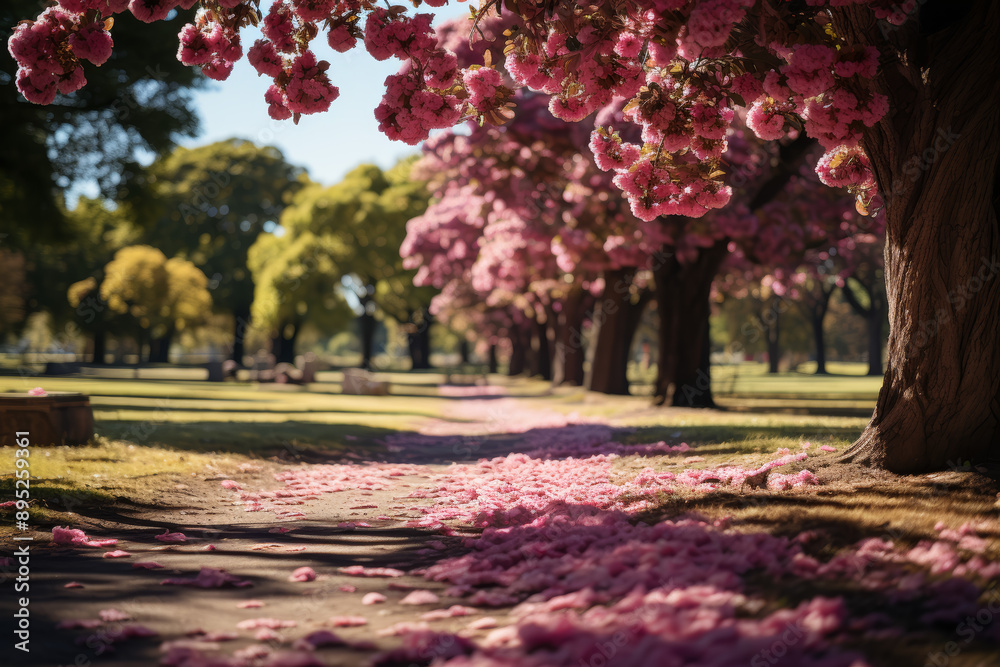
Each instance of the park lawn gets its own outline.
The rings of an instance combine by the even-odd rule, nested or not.
[[[82,512],[119,503],[154,507],[160,494],[194,480],[215,480],[252,461],[270,466],[341,459],[344,454],[378,458],[385,435],[416,430],[430,419],[462,420],[461,401],[432,395],[447,376],[433,373],[389,373],[394,395],[379,397],[339,395],[339,378],[328,374],[306,391],[301,387],[122,378],[44,378],[43,386],[50,391],[77,391],[91,395],[98,438],[88,447],[35,447],[33,459],[33,522],[48,525],[64,521],[66,509]],[[771,458],[780,447],[799,452],[803,442],[811,443],[811,455],[823,444],[843,452],[864,428],[878,392],[877,379],[854,374],[821,378],[793,372],[769,376],[761,364],[718,369],[715,389],[734,384],[740,392],[718,393],[719,411],[655,408],[646,396],[605,396],[571,388],[552,389],[544,381],[490,377],[532,409],[548,410],[584,420],[597,419],[622,430],[615,438],[629,443],[686,442],[703,461],[684,463],[684,457],[624,457],[617,462],[620,475],[627,478],[645,468],[710,467],[726,464],[753,466]],[[785,492],[779,505],[756,501],[747,504],[745,494],[728,492],[663,498],[662,513],[695,510],[712,515],[729,515],[753,528],[832,522],[845,525],[845,539],[898,525],[914,540],[929,536],[937,517],[971,518],[994,509],[948,481],[894,482],[893,494],[882,494],[885,480],[857,473],[850,481],[832,480],[821,494]],[[24,379],[0,377],[0,391],[23,390]],[[12,498],[13,474],[0,476],[0,494]],[[0,467],[13,471],[13,449],[0,450]],[[780,411],[760,404],[769,389]]]

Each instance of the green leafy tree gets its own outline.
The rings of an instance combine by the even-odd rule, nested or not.
[[[408,178],[413,159],[408,159],[386,172],[373,165],[363,165],[350,172],[339,184],[326,188],[314,184],[302,189],[281,217],[282,237],[263,235],[251,252],[253,273],[259,288],[254,304],[254,316],[269,314],[267,320],[277,333],[295,332],[304,320],[304,314],[295,326],[295,314],[310,310],[309,299],[327,299],[345,283],[357,298],[359,332],[364,366],[370,366],[374,351],[375,332],[379,315],[386,314],[402,323],[411,337],[410,352],[417,350],[414,366],[426,365],[429,344],[419,344],[419,338],[426,338],[430,317],[426,310],[434,291],[413,286],[413,272],[403,268],[398,249],[406,234],[406,223],[423,212],[430,197],[424,184]],[[268,291],[263,291],[264,278],[269,284]]]
[[[205,81],[199,70],[182,65],[176,58],[176,34],[194,16],[192,11],[179,11],[173,19],[143,26],[128,11],[115,16],[114,53],[102,67],[86,66],[87,86],[68,96],[59,95],[51,106],[28,104],[15,89],[14,78],[17,67],[6,47],[0,51],[0,116],[4,123],[4,139],[0,144],[0,236],[5,244],[23,249],[41,242],[72,239],[62,198],[66,188],[83,183],[97,184],[103,196],[110,198],[129,186],[133,175],[138,174],[137,154],[161,154],[172,148],[179,137],[195,135],[198,125],[190,93]],[[0,38],[5,45],[18,21],[36,14],[49,3],[36,0],[4,0],[0,5]]]
[[[198,267],[183,258],[167,258],[163,252],[150,246],[138,245],[120,249],[104,270],[104,278],[99,287],[100,296],[112,312],[128,317],[135,327],[141,355],[144,340],[166,341],[159,344],[168,344],[174,334],[202,323],[212,307],[212,299],[208,289],[208,280]],[[74,286],[70,290],[70,299],[80,287]]]
[[[293,237],[287,234],[280,236],[263,234],[250,250],[248,263],[256,284],[252,315],[255,326],[272,332],[274,353],[278,362],[293,362],[295,341],[307,323],[326,331],[335,331],[344,327],[352,318],[352,311],[338,289],[343,271],[334,259],[348,253],[337,238],[318,237],[307,231]]]
[[[247,329],[254,295],[254,283],[247,263],[248,251],[267,224],[275,225],[282,211],[305,182],[304,169],[288,164],[277,147],[261,147],[244,140],[232,139],[191,149],[180,148],[152,164],[137,180],[142,186],[129,203],[136,218],[144,228],[143,241],[162,250],[166,255],[186,258],[207,274],[216,308],[234,316],[234,338],[230,357],[241,363],[244,355],[244,334]],[[163,361],[163,346],[158,346],[161,357],[153,360]]]
[[[352,288],[358,300],[359,337],[362,345],[363,366],[370,366],[374,353],[374,340],[378,315],[386,314],[402,323],[410,336],[410,349],[415,367],[427,366],[429,314],[426,310],[434,291],[412,286],[413,272],[403,268],[399,248],[406,234],[406,223],[423,212],[429,200],[429,193],[424,183],[410,179],[412,157],[385,172],[373,165],[362,165],[351,171],[340,183],[328,188],[312,186],[301,191],[280,220],[291,247],[311,248],[307,243],[300,246],[295,242],[302,238],[315,238],[318,250],[328,254],[330,270]]]

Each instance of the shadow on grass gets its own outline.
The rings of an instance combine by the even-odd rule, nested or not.
[[[713,443],[746,443],[747,447],[738,448],[731,450],[746,453],[753,451],[754,441],[760,441],[760,446],[765,446],[767,440],[784,439],[799,439],[852,441],[858,437],[862,429],[848,426],[811,426],[807,424],[764,425],[756,424],[728,424],[722,423],[713,425],[673,425],[636,427],[630,435],[625,436],[625,441],[631,443],[682,440],[698,448],[698,453],[718,453],[709,451]]]
[[[295,449],[324,451],[332,455],[351,451],[372,452],[378,450],[377,441],[398,431],[392,429],[353,424],[332,424],[296,421],[274,422],[242,422],[200,421],[186,422],[118,421],[106,420],[98,423],[99,431],[108,438],[125,440],[147,446],[155,446],[187,451],[233,453],[257,457],[279,456]]]

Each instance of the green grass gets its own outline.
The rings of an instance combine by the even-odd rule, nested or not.
[[[186,379],[183,368],[175,375],[159,372],[160,379],[124,377],[70,377],[36,378],[0,377],[0,392],[25,390],[38,384],[50,391],[78,392],[90,395],[98,438],[88,447],[35,447],[32,461],[34,510],[39,522],[58,521],[65,508],[106,506],[122,500],[139,504],[155,502],[157,488],[177,483],[178,475],[214,475],[251,460],[323,460],[346,450],[368,455],[381,451],[380,439],[395,432],[416,430],[430,418],[462,421],[460,401],[438,397],[437,388],[447,377],[437,372],[378,374],[392,385],[392,395],[376,397],[340,395],[341,373],[325,372],[308,388],[240,383],[211,383]],[[762,365],[714,368],[715,388],[724,411],[668,410],[652,407],[647,396],[604,396],[573,388],[554,389],[542,381],[491,376],[490,382],[504,385],[511,396],[530,399],[523,405],[584,417],[601,418],[616,426],[632,430],[620,436],[632,442],[685,441],[712,463],[743,456],[757,456],[784,447],[795,448],[804,440],[844,448],[858,436],[869,416],[878,387],[871,378],[847,375],[818,378],[797,372],[769,376]],[[0,463],[5,471],[13,471],[13,448],[0,449]],[[13,474],[0,476],[0,495],[12,498]]]

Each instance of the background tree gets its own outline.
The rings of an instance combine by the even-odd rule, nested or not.
[[[353,314],[340,290],[343,271],[335,262],[335,258],[344,256],[348,251],[337,239],[318,237],[307,230],[295,235],[286,233],[279,237],[272,234],[262,234],[249,251],[248,264],[256,286],[252,310],[252,319],[256,328],[271,332],[273,353],[277,362],[294,363],[296,341],[304,326],[310,324],[326,332],[338,331],[351,321]],[[307,187],[299,196],[308,196],[309,190],[321,187],[313,185]]]
[[[248,141],[233,139],[191,149],[179,148],[155,162],[138,176],[129,203],[135,217],[144,228],[143,241],[162,250],[166,255],[186,258],[200,268],[208,277],[215,307],[234,318],[234,331],[230,358],[242,364],[244,355],[244,335],[249,323],[255,285],[246,261],[249,250],[264,228],[276,225],[284,208],[304,183],[304,170],[287,163],[279,150],[273,147],[259,147]],[[153,361],[162,361],[170,342],[162,340]]]
[[[105,364],[108,336],[122,332],[123,323],[100,296],[100,285],[103,280],[105,267],[119,250],[138,241],[139,233],[122,207],[111,208],[104,200],[80,197],[74,209],[65,213],[67,236],[34,246],[30,266],[31,297],[28,305],[32,312],[47,312],[56,328],[69,332],[81,332],[91,337],[90,362],[97,364]]]
[[[139,245],[120,249],[104,269],[104,277],[100,285],[100,295],[112,312],[127,316],[135,326],[140,362],[145,341],[168,339],[175,333],[202,323],[213,305],[208,288],[208,279],[193,263],[180,258],[168,258],[159,250],[149,246]],[[76,287],[70,293],[76,294]]]
[[[176,36],[182,25],[193,17],[193,10],[179,10],[170,20],[143,25],[129,13],[115,15],[114,51],[103,65],[85,67],[87,86],[69,95],[58,95],[47,108],[25,102],[14,85],[17,65],[7,49],[0,50],[0,116],[4,123],[4,140],[0,145],[0,233],[9,235],[3,243],[24,248],[73,236],[66,226],[64,192],[73,186],[96,186],[104,197],[113,197],[129,187],[132,177],[140,172],[136,155],[163,154],[181,137],[195,135],[198,125],[190,93],[205,82],[199,71],[183,65],[176,60]],[[51,3],[36,0],[6,0],[0,4],[0,36],[6,44],[15,25]],[[65,302],[65,290],[58,301]]]
[[[433,290],[412,290],[412,272],[403,267],[399,249],[405,235],[407,221],[423,212],[430,196],[424,183],[410,179],[411,160],[405,160],[386,173],[374,165],[362,165],[353,170],[339,183],[331,187],[311,185],[300,191],[281,217],[282,238],[278,240],[262,237],[259,257],[263,257],[267,246],[281,247],[281,263],[273,270],[258,258],[253,261],[255,275],[268,271],[268,279],[276,288],[276,299],[290,283],[303,290],[294,274],[300,273],[320,294],[330,294],[342,284],[352,291],[358,313],[357,319],[364,367],[369,367],[374,355],[374,340],[378,312],[385,312],[406,324],[415,324],[419,313],[426,313]]]

